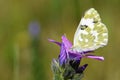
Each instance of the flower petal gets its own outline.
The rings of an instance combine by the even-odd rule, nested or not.
[[[67,59],[67,54],[64,44],[62,42],[61,46],[59,58],[59,61],[60,65],[64,65],[62,64],[66,63]]]
[[[85,57],[90,58],[102,61],[104,60],[104,57],[100,56],[89,55]]]
[[[61,46],[61,43],[51,39],[48,39],[48,41],[55,43],[60,46]]]
[[[59,58],[60,65],[63,65],[65,62],[66,64],[66,62],[69,57],[68,50],[69,52],[69,50],[72,46],[71,42],[67,39],[65,35],[62,36],[62,41],[61,46]]]
[[[67,51],[72,47],[72,43],[69,41],[65,35],[62,36],[62,41],[64,44]]]
[[[83,73],[84,69],[85,70],[88,65],[89,64],[84,64],[84,65],[78,68],[76,72],[77,73]]]
[[[76,60],[80,60],[82,57],[80,54],[74,53],[69,52],[68,55],[69,53],[69,58],[72,59]]]

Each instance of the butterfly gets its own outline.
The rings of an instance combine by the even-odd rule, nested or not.
[[[74,40],[72,50],[77,52],[81,52],[94,51],[94,50],[104,46],[107,45],[108,41],[108,31],[105,25],[105,24],[102,23],[101,20],[99,13],[93,8],[90,8],[89,10],[85,12],[84,16],[81,20],[76,31],[74,35]]]

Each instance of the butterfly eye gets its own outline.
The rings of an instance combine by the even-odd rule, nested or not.
[[[80,28],[82,30],[86,29],[88,26],[86,25],[81,25]]]

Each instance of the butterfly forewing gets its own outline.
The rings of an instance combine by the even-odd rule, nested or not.
[[[91,51],[96,49],[100,47],[102,47],[106,45],[108,41],[108,31],[106,27],[101,21],[100,17],[97,11],[93,8],[90,9],[86,12],[84,16],[81,20],[77,29],[74,36],[74,41],[73,50],[78,52],[87,51]]]

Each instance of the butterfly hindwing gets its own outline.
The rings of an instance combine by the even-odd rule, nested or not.
[[[86,12],[84,16],[81,20],[77,29],[75,33],[74,38],[73,50],[78,52],[87,51],[91,51],[96,49],[100,47],[102,47],[106,45],[108,41],[108,31],[106,27],[101,21],[100,17],[97,11],[93,8],[90,9]]]

